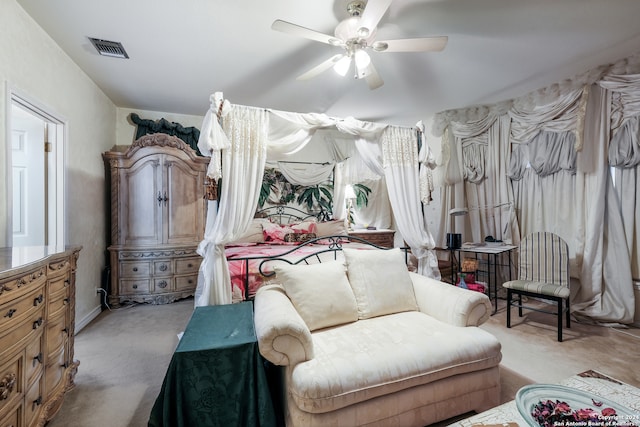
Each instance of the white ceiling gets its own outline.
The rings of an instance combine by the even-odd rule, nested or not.
[[[378,26],[378,40],[446,35],[450,40],[444,51],[436,53],[372,53],[372,60],[385,82],[381,88],[370,92],[364,81],[339,76],[330,70],[311,80],[297,82],[296,77],[341,50],[335,47],[270,30],[274,19],[289,21],[328,34],[346,17],[346,0],[120,0],[98,1],[76,0],[16,0],[119,107],[203,116],[209,105],[209,94],[220,90],[233,103],[302,112],[321,112],[340,117],[347,116],[402,125],[412,125],[442,110],[497,102],[515,97],[640,51],[640,0],[395,0]],[[123,60],[98,55],[88,37],[122,42],[131,59]]]

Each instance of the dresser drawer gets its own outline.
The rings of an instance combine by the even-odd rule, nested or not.
[[[171,260],[163,260],[161,261],[154,261],[153,266],[154,275],[156,276],[169,275],[173,273],[172,263]]]
[[[43,398],[50,399],[63,379],[66,368],[65,355],[65,351],[59,351],[50,356],[45,371],[45,388]]]
[[[197,283],[197,275],[190,275],[188,276],[180,276],[175,278],[176,287],[176,291],[192,291],[196,289]]]
[[[181,275],[192,273],[197,273],[199,269],[200,265],[203,259],[199,257],[195,258],[196,257],[192,258],[176,259],[176,274]]]
[[[173,279],[169,277],[167,278],[160,278],[154,279],[154,292],[156,293],[160,293],[173,291],[173,287],[172,285]]]
[[[20,321],[34,312],[39,310],[40,306],[44,303],[44,288],[34,289],[34,290],[20,298],[9,302],[0,306],[0,331],[7,330]]]
[[[67,318],[64,312],[63,314],[56,317],[50,318],[46,328],[47,332],[46,339],[46,353],[48,356],[53,354],[65,345],[69,335],[69,327],[67,323]]]
[[[151,274],[151,263],[147,261],[138,261],[134,262],[120,262],[120,277],[126,278],[141,277],[149,277]]]
[[[44,402],[43,387],[43,383],[42,379],[32,385],[28,390],[25,397],[25,409],[25,419],[26,421],[25,425],[28,426],[32,425],[33,421],[40,413]]]
[[[394,230],[389,230],[379,231],[375,230],[373,231],[355,231],[349,232],[350,236],[358,237],[378,246],[390,248],[394,246]]]
[[[18,427],[22,426],[21,422],[22,416],[22,405],[18,405],[10,411],[5,417],[0,416],[0,427]]]
[[[30,292],[34,289],[42,287],[46,280],[45,267],[41,267],[30,273],[23,275],[14,277],[0,281],[0,306],[10,301],[18,298],[25,294]]]
[[[23,386],[23,356],[21,352],[7,363],[1,366],[0,367],[0,413],[2,413],[5,408],[15,403],[22,398],[23,392],[22,388]]]
[[[26,383],[27,385],[31,384],[42,372],[44,360],[43,345],[43,335],[41,335],[26,347],[25,369]]]
[[[17,347],[25,342],[30,342],[34,336],[40,333],[40,328],[43,327],[44,321],[44,312],[42,308],[39,308],[38,311],[34,312],[23,320],[15,325],[12,325],[11,329],[5,330],[0,330],[0,343],[0,349],[8,351],[12,348]]]
[[[63,275],[53,280],[49,280],[49,295],[54,295],[66,292],[70,285],[70,279],[67,275]]]
[[[130,294],[140,294],[149,293],[150,289],[149,280],[137,279],[139,280],[133,280],[120,280],[120,293],[125,295]]]

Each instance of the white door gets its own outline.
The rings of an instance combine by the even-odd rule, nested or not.
[[[10,90],[11,101],[10,118],[11,129],[8,154],[8,162],[12,172],[10,176],[11,205],[8,213],[9,217],[11,245],[15,247],[32,246],[57,246],[65,244],[64,201],[64,150],[65,128],[64,122]]]
[[[30,246],[40,246],[46,244],[46,190],[45,133],[46,124],[42,119],[31,114],[13,104],[12,111],[11,145],[12,167],[12,180],[13,202],[12,210],[13,228],[13,246],[17,247]]]

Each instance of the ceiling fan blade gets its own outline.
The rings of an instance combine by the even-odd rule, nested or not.
[[[370,90],[374,90],[382,86],[384,82],[380,76],[376,69],[371,62],[366,68],[366,75],[365,79],[368,85]]]
[[[272,30],[280,31],[284,33],[309,39],[320,42],[337,46],[340,46],[344,43],[333,36],[328,35],[282,20],[275,20],[271,26]]]
[[[437,37],[431,37],[378,41],[374,42],[372,46],[375,51],[382,52],[417,52],[442,51],[448,43],[448,36],[439,36]]]
[[[312,78],[318,75],[332,67],[341,59],[346,55],[343,54],[337,54],[332,57],[309,70],[301,75],[297,77],[297,80],[307,80]]]
[[[391,4],[392,0],[369,0],[366,5],[363,13],[360,20],[360,28],[366,28],[369,34],[376,28],[379,22]]]

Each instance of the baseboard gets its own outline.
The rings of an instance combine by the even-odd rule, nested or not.
[[[91,312],[82,319],[76,322],[75,328],[75,332],[73,333],[77,334],[101,313],[102,309],[100,305],[96,306]]]

